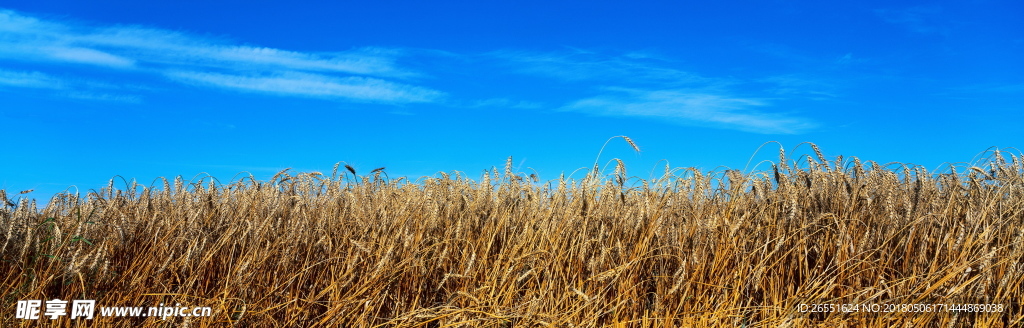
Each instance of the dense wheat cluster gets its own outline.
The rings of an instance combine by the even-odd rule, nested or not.
[[[980,163],[949,166],[945,172],[929,172],[922,168],[825,157],[812,145],[814,155],[783,155],[760,171],[669,169],[650,179],[631,177],[618,159],[577,179],[539,180],[537,176],[513,172],[511,163],[473,178],[457,172],[417,180],[389,179],[382,169],[362,175],[345,164],[330,174],[281,172],[268,181],[245,179],[223,184],[209,177],[186,181],[180,177],[145,186],[113,180],[108,188],[81,196],[60,194],[41,210],[28,198],[1,192],[0,262],[0,326],[225,327],[730,327],[828,326],[833,327],[1010,327],[1022,325],[1024,314],[1016,303],[1024,299],[1024,166],[1019,155],[991,150]],[[18,299],[95,299],[98,306],[154,306],[159,303],[213,307],[211,318],[122,318],[13,320]],[[800,303],[1006,303],[1005,312],[994,314],[954,313],[895,314],[799,313]]]

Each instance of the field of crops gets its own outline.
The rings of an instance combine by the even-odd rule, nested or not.
[[[1019,154],[989,150],[978,163],[948,166],[944,172],[929,172],[923,168],[823,156],[812,144],[810,154],[780,153],[779,158],[754,171],[665,168],[658,178],[633,178],[618,159],[574,178],[546,179],[513,171],[511,163],[476,176],[453,172],[415,180],[389,178],[385,170],[361,172],[342,163],[326,174],[283,171],[267,181],[245,179],[222,183],[209,178],[172,178],[148,187],[112,180],[108,188],[82,195],[58,195],[42,209],[16,191],[0,192],[0,326],[225,327],[804,327],[1018,327],[1024,324],[1020,303],[1024,298],[1024,164]],[[212,307],[212,317],[114,318],[15,320],[17,300],[54,300],[93,299],[98,306],[154,306],[160,303]],[[824,304],[971,304],[999,304],[1002,312],[977,312],[963,308],[915,313],[832,312]]]

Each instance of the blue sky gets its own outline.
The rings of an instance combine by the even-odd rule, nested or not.
[[[75,185],[81,191],[103,187],[115,174],[149,184],[157,177],[194,176],[204,171],[226,182],[243,170],[265,179],[283,168],[327,172],[341,160],[364,172],[383,166],[390,175],[415,177],[457,170],[474,177],[513,156],[516,169],[548,179],[591,165],[608,137],[630,135],[644,150],[638,156],[622,141],[611,142],[600,161],[623,158],[632,175],[646,178],[661,173],[666,160],[672,167],[743,168],[759,146],[773,140],[790,149],[806,141],[817,143],[828,156],[856,156],[868,161],[915,163],[933,170],[948,162],[968,162],[990,147],[1024,147],[1024,113],[1024,4],[1013,1],[894,2],[760,1],[728,4],[690,1],[604,2],[496,1],[364,2],[179,1],[160,3],[145,1],[10,1],[0,4],[0,120],[6,147],[0,155],[0,188],[44,198]],[[758,154],[754,161],[776,158],[777,147]]]

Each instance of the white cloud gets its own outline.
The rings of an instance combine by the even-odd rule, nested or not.
[[[760,111],[756,108],[770,106],[766,102],[756,99],[730,97],[720,94],[684,89],[662,90],[649,90],[618,88],[608,88],[609,94],[575,101],[565,106],[561,110],[585,112],[592,115],[638,117],[661,119],[681,124],[697,125],[740,130],[750,132],[768,134],[797,134],[813,128],[817,125],[805,119]]]
[[[229,41],[165,30],[138,26],[93,26],[32,17],[8,10],[0,10],[0,59],[46,64],[85,65],[129,70],[135,73],[171,77],[173,81],[282,95],[326,97],[342,99],[406,103],[432,101],[442,97],[441,92],[402,83],[391,82],[386,79],[410,79],[421,74],[397,66],[395,60],[401,53],[397,50],[366,48],[332,52],[302,52],[238,44]],[[15,77],[8,77],[6,84],[16,83]],[[30,83],[26,77],[16,77],[23,83]]]
[[[397,77],[408,77],[416,74],[398,69],[394,63],[395,52],[382,49],[358,49],[341,52],[309,53],[233,44],[228,41],[190,35],[172,31],[136,26],[92,27],[82,24],[74,24],[46,21],[7,10],[0,10],[0,30],[5,34],[0,39],[0,53],[8,58],[33,61],[46,60],[118,66],[128,66],[136,62],[150,65],[205,66],[229,69],[269,69],[332,72]]]
[[[479,100],[456,106],[470,108],[489,108],[512,109],[538,109],[544,106],[540,103],[520,100],[514,100],[506,98],[493,98],[489,99]]]
[[[621,56],[609,56],[578,50],[570,53],[556,53],[498,52],[490,55],[507,61],[510,69],[515,72],[548,77],[570,82],[585,82],[603,85],[590,90],[600,95],[572,101],[559,109],[603,116],[640,117],[688,125],[697,125],[767,134],[797,134],[813,129],[817,124],[805,118],[774,112],[765,97],[757,98],[732,96],[734,89],[756,89],[768,97],[796,97],[816,99],[827,99],[834,96],[828,84],[795,76],[779,76],[759,79],[711,78],[673,67],[673,62],[645,53],[627,53]]]
[[[134,86],[121,86],[88,80],[63,78],[36,71],[16,71],[0,69],[0,86],[25,88],[43,90],[51,95],[77,99],[130,103],[140,103],[143,98],[137,95],[123,93],[123,91],[135,88]]]
[[[75,63],[92,64],[101,66],[120,67],[126,68],[134,66],[135,62],[134,60],[111,54],[93,49],[73,47],[54,47],[50,48],[43,48],[41,52],[55,60],[71,62]]]
[[[70,98],[96,101],[117,102],[134,104],[141,103],[142,99],[140,96],[136,95],[114,94],[83,91],[72,91],[63,95]]]
[[[508,62],[514,71],[527,74],[538,75],[576,82],[581,81],[612,81],[621,82],[626,81],[634,83],[682,85],[700,83],[705,84],[723,81],[714,81],[689,72],[677,69],[666,67],[665,62],[652,55],[637,53],[628,53],[622,56],[609,56],[581,50],[576,50],[572,52],[543,53],[504,51],[491,53],[490,55],[501,60]]]
[[[854,60],[853,59],[852,53],[848,53],[836,59],[836,63],[839,64],[847,64]]]
[[[63,88],[65,82],[60,79],[54,77],[40,72],[23,72],[6,70],[0,69],[0,85],[30,88],[57,89]]]
[[[8,10],[0,10],[0,58],[30,61],[62,62],[76,64],[85,64],[115,67],[128,67],[134,64],[133,60],[87,46],[75,40],[75,32],[60,24],[40,20],[33,17],[24,16]]]
[[[180,71],[166,73],[171,78],[199,85],[208,85],[231,89],[288,95],[298,95],[333,98],[347,98],[356,100],[394,102],[398,103],[431,102],[445,95],[440,92],[428,89],[385,81],[380,79],[360,77],[333,77],[321,75],[296,73],[273,76],[254,76],[232,75],[213,73]]]

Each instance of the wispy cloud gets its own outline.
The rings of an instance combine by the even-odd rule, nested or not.
[[[506,61],[514,72],[557,79],[569,82],[584,82],[592,86],[588,93],[596,95],[570,101],[559,110],[580,112],[593,115],[650,118],[674,123],[769,134],[793,134],[806,132],[818,126],[812,120],[778,112],[767,99],[784,97],[815,98],[833,97],[822,84],[815,84],[810,79],[793,76],[742,79],[733,77],[713,78],[678,68],[677,64],[654,55],[642,53],[629,53],[618,56],[607,55],[579,50],[569,52],[553,53],[500,52],[491,54]],[[759,94],[763,97],[738,97],[737,89],[752,90],[741,94]]]
[[[168,65],[203,66],[230,69],[279,69],[346,73],[385,76],[415,76],[414,72],[404,71],[394,66],[394,56],[399,53],[392,50],[368,48],[339,52],[307,53],[270,48],[231,44],[230,41],[190,35],[178,32],[137,26],[93,27],[87,25],[47,21],[6,10],[0,10],[0,29],[4,34],[0,41],[7,45],[0,53],[9,58],[34,61],[47,60],[125,67],[132,66],[137,62],[153,67]]]
[[[336,77],[314,74],[292,73],[273,76],[249,76],[196,72],[180,71],[182,72],[167,72],[168,76],[177,80],[198,85],[206,85],[238,90],[291,95],[300,95],[332,98],[337,97],[368,101],[378,101],[383,100],[408,103],[419,102],[431,102],[443,97],[443,93],[429,89],[389,82],[381,79],[361,77]]]
[[[848,64],[852,62],[853,61],[853,57],[852,53],[848,53],[836,59],[836,63],[839,64]]]
[[[309,96],[402,103],[431,101],[438,98],[442,92],[387,80],[409,80],[422,74],[397,66],[396,59],[403,54],[395,49],[364,48],[330,52],[304,52],[237,44],[232,41],[192,35],[174,31],[138,26],[100,26],[33,17],[8,10],[0,10],[0,59],[45,64],[78,65],[124,70],[142,74],[172,77],[172,81],[187,82],[197,84],[279,95]]]
[[[509,68],[520,73],[544,76],[573,82],[582,81],[597,82],[628,79],[630,83],[647,84],[668,84],[675,85],[717,82],[683,70],[667,67],[664,61],[653,55],[640,53],[628,53],[621,56],[615,56],[576,49],[566,52],[542,53],[514,51],[503,51],[491,53],[490,55],[506,62]]]
[[[774,97],[821,97],[826,95],[794,91],[805,86],[793,78],[760,81],[756,78],[707,77],[683,68],[681,64],[652,52],[630,52],[615,54],[576,49],[552,52],[536,52],[507,50],[474,55],[455,54],[436,50],[365,48],[328,52],[304,52],[247,45],[232,41],[149,27],[125,25],[105,26],[32,16],[0,9],[0,61],[15,61],[35,67],[39,72],[0,71],[0,85],[63,90],[64,96],[82,99],[140,101],[139,95],[121,95],[106,91],[139,92],[146,89],[94,87],[109,84],[81,74],[108,72],[133,79],[210,89],[264,94],[393,104],[430,103],[466,108],[536,109],[551,103],[567,104],[560,108],[602,115],[639,116],[765,133],[798,133],[814,126],[809,120],[772,112],[775,108],[763,99]],[[446,93],[420,84],[426,74],[397,64],[399,60],[421,63],[417,67],[434,74],[447,75],[446,70],[461,70],[462,77],[475,77],[482,71],[542,80],[532,88],[556,96],[545,99],[521,99],[505,94],[487,94],[480,99],[453,99]],[[755,92],[746,89],[766,83],[776,86]],[[45,74],[48,69],[61,69],[61,78]],[[838,60],[845,63],[853,59],[851,54]],[[66,70],[66,66],[80,66],[89,68]],[[559,89],[563,84],[572,84],[573,88]]]
[[[452,103],[451,105],[455,107],[471,108],[490,109],[538,109],[543,107],[543,103],[521,100],[514,100],[506,98],[491,98],[487,99],[466,102]]]
[[[82,33],[75,31],[68,26],[23,15],[7,10],[0,10],[0,54],[0,58],[31,61],[43,61],[93,65],[124,68],[134,66],[134,60],[107,52],[94,47],[87,42],[82,42],[81,37]]]
[[[861,64],[870,62],[869,58],[858,56],[851,52],[826,54],[818,54],[810,53],[795,47],[785,44],[769,42],[747,42],[745,48],[759,55],[766,55],[777,61],[777,66],[799,71],[808,68],[812,68],[829,70],[844,69],[848,68],[852,65]]]
[[[138,95],[122,94],[103,93],[87,91],[72,91],[64,94],[64,96],[71,98],[78,99],[96,101],[116,102],[125,103],[137,104],[142,102],[142,98]]]
[[[600,96],[578,100],[563,107],[562,110],[585,112],[592,115],[642,117],[666,120],[681,124],[706,126],[767,134],[797,134],[813,128],[817,125],[806,119],[781,114],[764,112],[758,108],[770,106],[765,100],[746,98],[730,97],[715,93],[708,93],[697,90],[678,89],[670,90],[652,90],[617,88],[607,88],[608,93]]]
[[[120,86],[88,80],[63,78],[36,71],[17,71],[0,69],[0,91],[4,88],[23,88],[41,90],[51,95],[77,99],[129,103],[141,103],[141,97],[123,92],[125,90],[138,89],[134,86]]]
[[[50,47],[40,47],[33,49],[27,49],[25,55],[40,55],[51,60],[111,67],[118,68],[132,68],[135,64],[134,60],[94,49],[78,47],[68,47],[52,46]]]
[[[0,69],[0,86],[8,86],[28,88],[57,89],[61,89],[65,83],[61,80],[52,76],[39,72],[23,72],[6,70]]]

